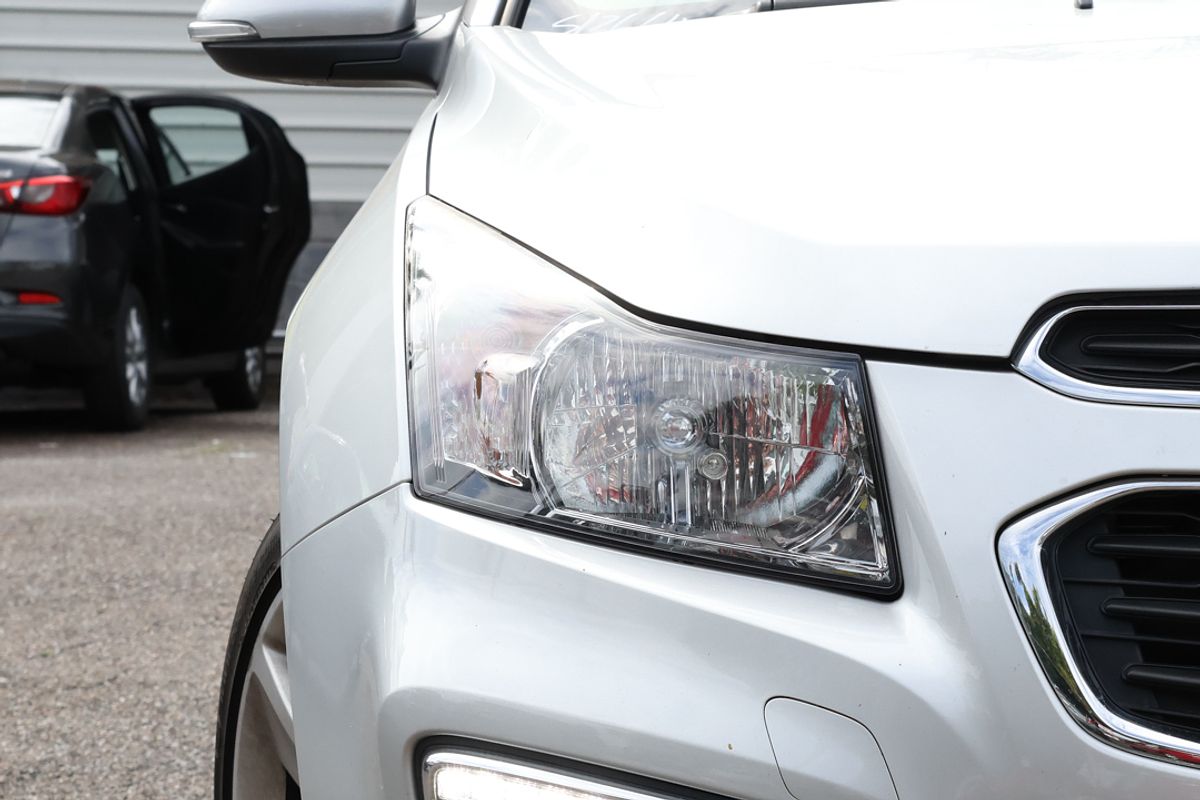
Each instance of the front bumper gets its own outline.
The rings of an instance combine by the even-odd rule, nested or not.
[[[663,561],[538,533],[421,501],[403,484],[337,518],[284,555],[284,582],[290,666],[300,769],[306,798],[414,798],[414,758],[422,741],[445,735],[512,746],[744,800],[887,797],[886,788],[821,785],[814,764],[838,764],[852,775],[862,747],[829,745],[820,753],[786,744],[764,721],[768,700],[788,697],[856,720],[874,736],[899,800],[941,798],[1193,798],[1200,792],[1200,771],[1130,755],[1093,739],[1071,720],[1049,688],[1016,619],[996,562],[996,534],[1013,518],[1048,499],[1098,482],[1133,475],[1195,475],[1199,471],[1200,429],[1195,411],[1103,405],[1061,397],[1015,374],[870,363],[870,374],[906,586],[900,600],[886,603],[804,586]]]

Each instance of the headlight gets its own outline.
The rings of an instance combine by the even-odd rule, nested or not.
[[[861,361],[855,356],[741,341],[668,327],[642,320],[563,270],[457,211],[426,197],[410,207],[406,231],[408,355],[416,491],[494,515],[521,518],[550,530],[645,548],[667,555],[826,581],[849,582],[883,595],[898,588],[898,574],[870,432],[871,426]],[[699,279],[680,266],[679,281]]]

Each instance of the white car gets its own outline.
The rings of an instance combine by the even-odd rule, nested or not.
[[[412,0],[209,0],[191,33],[229,71],[297,83],[434,86],[438,92],[395,163],[313,280],[287,327],[281,410],[282,515],[253,563],[229,645],[217,741],[216,798],[451,800],[950,800],[1193,798],[1200,796],[1200,110],[1200,5],[1182,0],[910,0],[831,5],[802,0],[596,0],[471,0],[461,13],[415,21]]]

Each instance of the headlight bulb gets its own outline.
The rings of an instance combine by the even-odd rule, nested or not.
[[[655,407],[650,416],[650,435],[655,445],[666,454],[674,456],[684,456],[695,452],[703,446],[706,424],[704,411],[696,402],[689,399],[676,397],[664,400]]]
[[[726,477],[728,470],[728,458],[722,453],[718,451],[710,451],[700,458],[697,468],[698,472],[710,481],[719,481]]]

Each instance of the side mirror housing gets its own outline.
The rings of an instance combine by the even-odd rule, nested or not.
[[[245,77],[276,82],[311,85],[438,87],[449,48],[458,20],[458,12],[417,20],[413,0],[207,0],[189,30],[191,39],[202,44],[210,57],[226,71]]]

